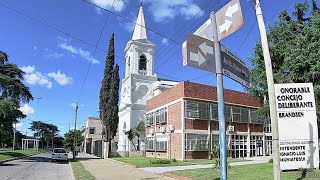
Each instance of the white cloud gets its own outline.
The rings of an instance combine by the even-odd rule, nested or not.
[[[53,88],[52,87],[52,82],[45,76],[41,74],[43,73],[37,72],[33,73],[27,73],[24,77],[26,82],[31,85],[36,85],[45,86],[49,89]]]
[[[99,64],[100,62],[92,56],[90,52],[83,50],[80,48],[78,48],[66,43],[61,43],[57,45],[59,46],[58,47],[62,49],[67,51],[73,55],[77,55],[83,58],[84,60],[85,58],[88,62],[92,62],[92,64]]]
[[[63,86],[68,85],[66,84],[71,84],[72,80],[72,78],[67,76],[66,74],[60,72],[60,70],[58,70],[57,73],[53,72],[47,74],[49,78],[50,77],[53,78],[57,83]]]
[[[33,66],[22,66],[20,69],[26,73],[31,73],[35,71],[35,67]]]
[[[164,38],[161,40],[162,44],[166,45],[168,43],[168,39],[166,38]]]
[[[112,7],[112,9],[118,12],[122,11],[124,8],[124,7],[126,0],[92,0],[90,1],[98,6],[108,10]],[[113,7],[112,5],[113,3]]]
[[[177,16],[182,16],[186,19],[189,19],[195,15],[201,10],[199,6],[193,2],[196,0],[174,0],[176,1],[168,0],[155,1],[153,0],[145,0],[145,2],[150,4],[151,5],[149,9],[150,13],[152,13],[153,17],[156,22],[162,22],[171,20]]]
[[[18,109],[24,114],[28,116],[29,115],[31,115],[35,113],[34,109],[30,106],[28,104],[24,104],[23,106]]]
[[[59,53],[47,48],[45,48],[44,51],[44,56],[47,58],[52,58],[57,59],[63,56],[63,54],[61,53]]]
[[[73,103],[69,104],[70,107],[75,108],[76,107],[76,103]],[[84,107],[84,104],[78,104],[78,107]]]
[[[20,122],[16,124],[16,128],[20,128],[24,125],[22,124],[24,123]]]

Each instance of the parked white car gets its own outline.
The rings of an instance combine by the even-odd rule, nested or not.
[[[52,153],[52,161],[57,160],[68,161],[68,154],[66,149],[62,148],[55,148]]]

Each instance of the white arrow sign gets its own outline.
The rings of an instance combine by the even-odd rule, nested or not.
[[[198,53],[196,53],[190,52],[190,60],[193,61],[198,62],[200,66],[201,65],[206,61],[206,60],[204,56],[202,55],[203,52],[206,56],[208,52],[208,54],[212,54],[214,53],[213,49],[214,48],[207,45],[206,46],[206,42],[203,42],[199,47],[202,52],[202,53],[199,50]]]
[[[216,24],[218,31],[218,39],[219,41],[241,28],[243,25],[243,18],[240,4],[240,0],[232,0],[214,14],[211,15],[212,20],[214,17],[216,20]]]
[[[228,31],[230,28],[232,24],[232,21],[230,21],[226,19],[224,24],[220,25],[219,28],[219,33],[221,33],[225,31]]]
[[[232,18],[233,14],[239,10],[239,8],[238,3],[234,4],[232,7],[230,4],[225,14],[225,16]]]
[[[199,47],[201,50],[201,51],[205,53],[206,56],[207,53],[211,54],[215,53],[213,51],[213,47],[208,46],[207,47],[206,42],[202,43]]]
[[[201,65],[206,61],[205,59],[200,52],[199,50],[198,53],[196,53],[190,52],[190,60],[193,61],[200,63],[198,64]]]

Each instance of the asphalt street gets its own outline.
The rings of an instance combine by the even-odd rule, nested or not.
[[[30,157],[22,159],[12,161],[0,164],[0,180],[72,180],[73,178],[72,171],[71,167],[68,162],[51,162],[51,153],[43,153],[45,154],[40,154]]]

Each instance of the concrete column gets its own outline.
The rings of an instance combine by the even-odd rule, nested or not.
[[[248,123],[247,129],[248,127],[247,133],[248,131],[247,136],[247,157],[250,157],[250,149],[251,151],[250,144],[250,139],[251,133],[250,124]]]

